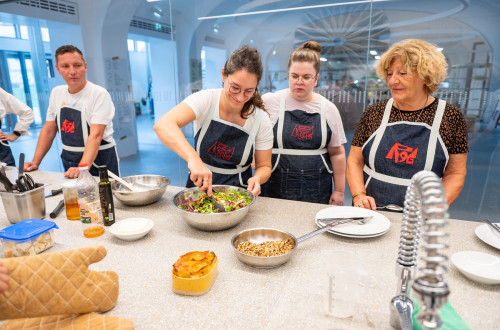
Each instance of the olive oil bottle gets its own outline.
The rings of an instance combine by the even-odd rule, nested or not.
[[[112,192],[111,187],[111,183],[109,180],[107,167],[104,165],[99,167],[99,176],[100,180],[99,185],[99,194],[104,224],[106,226],[110,226],[115,223],[115,217],[114,204]]]

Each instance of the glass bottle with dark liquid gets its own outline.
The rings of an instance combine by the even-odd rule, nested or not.
[[[99,167],[99,176],[100,180],[99,185],[99,194],[104,224],[106,226],[110,226],[115,223],[115,217],[114,204],[112,192],[111,187],[111,183],[109,180],[107,167],[104,165]]]

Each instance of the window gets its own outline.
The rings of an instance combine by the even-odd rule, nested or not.
[[[145,52],[146,48],[146,43],[143,41],[137,41],[137,51],[140,52]]]
[[[50,39],[49,32],[48,28],[43,28],[42,26],[41,30],[42,40],[45,42],[50,42]]]
[[[28,33],[28,29],[27,26],[23,25],[21,25],[20,28],[20,33],[21,39],[23,39],[27,40],[29,37]]]
[[[15,38],[16,38],[16,33],[14,24],[4,23],[0,22],[0,37]]]
[[[135,50],[134,42],[135,41],[131,39],[127,39],[128,51],[131,52]]]

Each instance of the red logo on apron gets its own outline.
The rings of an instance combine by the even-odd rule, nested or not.
[[[306,126],[298,124],[296,124],[292,132],[291,136],[294,137],[299,138],[297,139],[301,140],[305,139],[308,140],[312,139],[314,132],[314,126]]]
[[[224,144],[217,141],[208,149],[208,153],[213,155],[217,158],[221,158],[225,160],[230,160],[232,157],[234,153],[235,149],[235,147],[232,148]]]
[[[66,119],[65,119],[62,124],[61,127],[61,131],[67,133],[74,133],[75,131],[75,126],[74,122],[69,121]]]
[[[399,163],[406,162],[406,164],[413,164],[415,159],[417,156],[418,148],[414,149],[411,147],[405,146],[399,143],[395,143],[388,153],[386,157],[386,159],[394,159],[395,163]]]

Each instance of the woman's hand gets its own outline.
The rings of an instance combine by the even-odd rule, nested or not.
[[[212,173],[206,166],[201,159],[201,158],[196,155],[196,157],[194,157],[188,161],[188,168],[190,172],[190,178],[193,182],[200,190],[205,191],[211,195],[212,177]],[[209,190],[210,187],[210,192]]]
[[[343,206],[344,204],[344,192],[335,191],[331,194],[329,202],[330,205],[339,206]]]
[[[247,190],[253,194],[254,196],[258,196],[261,192],[261,187],[259,178],[258,178],[254,176],[249,179],[248,179],[247,183],[248,185]]]
[[[356,196],[353,200],[353,204],[355,207],[359,207],[374,210],[376,210],[376,205],[375,200],[373,197],[365,195],[366,194],[362,194],[358,196]]]

